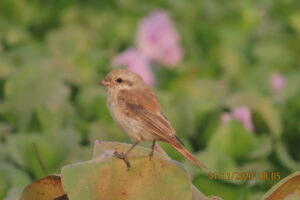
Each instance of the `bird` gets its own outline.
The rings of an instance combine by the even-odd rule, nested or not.
[[[142,141],[152,141],[151,150],[149,154],[149,160],[153,156],[155,147],[156,141],[162,141],[166,142],[174,148],[193,164],[202,169],[208,169],[205,165],[192,155],[189,151],[185,149],[183,143],[176,134],[175,130],[169,121],[162,112],[162,108],[159,101],[153,91],[143,80],[138,74],[126,69],[115,69],[107,74],[104,79],[100,81],[100,85],[105,86],[107,89],[106,103],[113,119],[128,135],[135,143],[125,152],[115,152],[114,155],[119,158],[125,161],[128,168],[130,168],[130,163],[128,160],[128,156],[134,147]]]

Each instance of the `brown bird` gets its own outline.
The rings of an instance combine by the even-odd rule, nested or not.
[[[187,159],[196,166],[206,168],[207,167],[186,150],[182,141],[177,137],[174,129],[162,112],[160,103],[153,92],[144,82],[140,76],[128,70],[122,69],[118,69],[109,73],[100,84],[107,87],[108,91],[107,102],[108,107],[113,118],[130,137],[135,142],[127,152],[123,153],[115,152],[115,156],[125,161],[128,167],[131,167],[127,157],[133,148],[141,141],[152,141],[152,149],[149,155],[150,159],[153,155],[156,140],[157,141],[164,141],[168,143],[183,155]]]

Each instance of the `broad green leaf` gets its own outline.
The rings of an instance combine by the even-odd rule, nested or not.
[[[4,199],[5,200],[20,200],[21,195],[24,189],[24,186],[20,187],[13,187],[9,189],[8,193]]]
[[[91,143],[96,140],[118,141],[130,141],[126,133],[113,121],[107,122],[107,121],[102,119],[102,120],[93,121],[93,122],[86,124],[86,128],[88,132],[87,138],[88,136],[89,140]]]
[[[7,184],[7,180],[5,178],[1,178],[0,181],[0,199],[3,199],[6,195],[9,189],[9,185]]]
[[[0,54],[0,77],[1,79],[4,78],[8,77],[13,73],[14,69],[15,68],[12,68],[9,62],[10,60],[6,57],[5,56]],[[1,86],[2,84],[2,83],[0,84]]]
[[[209,196],[211,196],[215,195],[224,199],[225,200],[242,199],[246,199],[247,193],[246,188],[247,188],[246,184],[231,184],[231,183],[220,180],[215,180],[209,179],[207,175],[202,174],[195,177],[193,181],[194,185],[198,188],[205,194]]]
[[[262,65],[264,67],[269,66],[270,68],[274,66],[274,65],[279,66],[289,66],[292,64],[293,60],[293,54],[287,43],[281,42],[280,41],[273,38],[264,38],[266,39],[262,40],[254,46],[253,51],[258,63]],[[267,54],[265,53],[268,52]]]
[[[299,35],[300,33],[300,14],[298,13],[293,13],[291,17],[290,18],[291,24],[298,33]]]
[[[76,103],[82,114],[86,119],[92,119],[96,118],[107,119],[111,119],[108,108],[107,109],[106,102],[106,98],[105,100],[106,93],[105,89],[98,84],[99,83],[94,83],[94,85],[89,85],[85,87],[82,87],[76,99]],[[101,80],[99,76],[99,81]]]
[[[130,144],[121,143],[117,142],[96,141],[94,145],[93,156],[93,158],[99,157],[100,154],[104,154],[110,151],[114,152],[115,151],[120,152],[124,152],[128,150],[131,146]],[[149,154],[150,149],[139,146],[131,151],[136,156],[144,156]],[[192,200],[206,199],[207,197],[202,193],[194,186],[192,184]],[[155,152],[155,156],[162,159],[170,159],[169,157],[163,149],[158,145],[156,145]],[[106,156],[106,157],[109,156],[109,154]],[[102,157],[102,158],[106,158],[104,157]]]
[[[208,149],[197,154],[197,158],[204,161],[210,171],[218,172],[231,171],[235,171],[237,168],[236,164],[232,157],[230,156],[225,152],[215,149]]]
[[[214,196],[206,196],[201,192],[193,185],[192,188],[192,196],[191,200],[224,200],[220,197]]]
[[[299,169],[299,163],[298,163],[292,158],[288,152],[287,148],[285,146],[282,142],[278,141],[275,146],[275,151],[278,158],[284,166],[288,168],[289,170],[294,171],[298,169]]]
[[[17,168],[13,165],[8,163],[1,163],[0,170],[1,177],[5,179],[3,180],[6,180],[6,184],[15,187],[22,187],[29,182],[30,179],[28,174],[24,171],[21,170]]]
[[[62,72],[64,77],[76,84],[81,84],[81,86],[87,83],[92,83],[97,84],[97,67],[98,61],[101,57],[92,55],[99,49],[94,49],[92,48],[95,43],[95,40],[98,39],[98,36],[91,37],[92,30],[89,30],[88,27],[85,27],[75,24],[74,25],[64,26],[57,29],[51,32],[47,35],[45,43],[47,48],[52,56],[58,60],[63,60],[61,61],[73,67],[68,67],[62,66]],[[71,72],[72,74],[68,74]]]
[[[28,174],[24,171],[21,170],[17,168],[13,165],[9,163],[3,162],[5,161],[0,161],[0,199],[3,199],[8,194],[10,189],[13,188],[22,188],[27,184],[30,182],[30,178]]]
[[[272,102],[270,98],[264,97],[254,92],[244,92],[242,93],[237,93],[228,98],[225,102],[225,105],[230,106],[228,107],[233,108],[236,106],[243,105],[247,106],[253,111],[257,112],[265,121],[274,137],[278,139],[281,136],[282,132],[282,123],[280,115],[278,110]]]
[[[51,68],[44,67],[44,68],[33,66],[29,67],[25,67],[18,71],[6,82],[5,87],[5,95],[6,99],[5,104],[8,114],[14,119],[21,129],[28,126],[34,112],[38,109],[43,108],[52,113],[53,116],[61,120],[61,116],[63,116],[61,112],[62,111],[68,110],[69,107],[66,103],[68,99],[69,91],[60,78],[54,71],[51,71]],[[51,119],[48,123],[53,123]]]
[[[1,148],[0,155],[0,163],[3,159],[4,161],[4,159],[7,155],[8,153],[6,147],[5,149],[5,144],[4,146],[1,142],[0,145],[0,150]]]
[[[150,161],[148,156],[130,156],[129,159],[132,167],[128,170],[124,162],[120,159],[111,157],[104,159],[96,159],[89,161],[63,167],[62,172],[62,178],[63,186],[68,195],[71,200],[80,200],[84,199],[88,200],[99,199],[112,200],[116,199],[121,200],[135,200],[142,199],[146,200],[163,199],[172,199],[191,200],[191,184],[187,174],[182,168],[170,161],[160,159],[154,156],[151,161]]]
[[[87,37],[88,32],[82,27],[75,25],[73,26],[66,26],[51,32],[47,36],[46,41],[47,47],[53,55],[57,56],[61,57],[60,56],[64,55],[70,58],[84,52],[88,50],[92,41],[90,37]],[[87,69],[90,66],[86,66]]]
[[[221,151],[235,158],[239,158],[240,159],[245,157],[246,156],[253,150],[255,142],[255,137],[253,133],[249,132],[240,124],[234,121],[233,121],[220,126],[220,127],[214,135],[213,135],[208,144],[208,148],[210,149],[217,150]]]
[[[40,177],[45,175],[40,162],[42,162],[48,173],[50,172],[52,173],[57,172],[58,168],[62,165],[71,154],[74,150],[78,141],[78,136],[72,132],[68,132],[67,130],[64,132],[60,132],[56,134],[21,134],[9,136],[7,139],[7,148],[11,157],[16,163],[32,173],[36,177]],[[66,138],[63,140],[60,138]]]
[[[250,154],[249,156],[252,158],[265,158],[271,153],[273,146],[271,137],[267,135],[262,135],[260,136],[256,136],[255,145],[255,146],[253,150]]]

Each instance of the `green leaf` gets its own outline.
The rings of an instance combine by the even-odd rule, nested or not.
[[[235,171],[237,168],[236,164],[232,157],[230,156],[226,153],[222,151],[215,149],[208,149],[204,151],[201,151],[203,152],[197,154],[197,158],[199,158],[199,160],[204,160],[206,164],[210,171],[218,172],[231,171]]]
[[[24,189],[24,186],[20,187],[14,187],[10,188],[7,195],[4,199],[7,200],[20,200],[21,195]]]
[[[241,159],[248,155],[253,149],[254,147],[255,141],[255,137],[253,133],[249,132],[240,124],[234,121],[233,121],[220,126],[219,130],[213,135],[208,144],[208,149],[218,150],[232,156],[232,157]]]
[[[8,186],[7,181],[5,178],[1,178],[0,181],[0,199],[3,199],[6,195],[9,188],[9,184]]]
[[[56,134],[46,134],[42,135],[38,134],[26,134],[12,135],[7,138],[7,147],[9,151],[9,154],[13,160],[21,166],[28,170],[36,176],[34,177],[41,177],[45,174],[39,161],[43,162],[45,168],[48,173],[57,172],[58,169],[66,160],[76,146],[78,139],[74,133],[65,131],[65,133],[61,132]],[[67,140],[63,140],[60,138],[68,138]]]
[[[215,195],[227,200],[228,199],[232,200],[235,199],[235,200],[239,199],[246,199],[247,192],[246,188],[247,188],[246,184],[231,184],[227,182],[219,180],[212,180],[208,179],[207,175],[198,175],[194,180],[193,182],[197,188],[200,188],[202,192],[209,196],[211,195]]]
[[[9,189],[12,188],[21,188],[28,184],[30,180],[30,177],[23,171],[8,163],[2,162],[0,162],[0,177],[1,175],[0,184],[0,199],[3,199],[6,195]]]
[[[107,122],[103,120],[97,120],[87,124],[88,133],[87,137],[88,137],[90,142],[92,142],[96,140],[100,140],[117,141],[129,141],[129,139],[125,132],[113,121]]]
[[[70,106],[66,105],[68,99],[69,91],[67,87],[63,83],[59,76],[53,71],[51,71],[51,68],[43,68],[34,66],[32,67],[25,67],[18,71],[6,82],[5,87],[5,95],[6,99],[5,104],[8,115],[12,117],[10,118],[17,123],[21,129],[27,127],[33,115],[34,111],[43,108],[47,110],[52,113],[53,117],[56,117],[61,120],[61,111],[65,111]],[[47,126],[49,126],[49,123],[54,123],[50,119]]]
[[[249,156],[252,158],[266,158],[271,153],[273,146],[271,137],[267,135],[262,135],[260,136],[256,136],[255,145],[254,149],[253,150],[250,154]]]
[[[147,200],[154,199],[176,199],[189,200],[191,197],[191,185],[185,172],[180,168],[178,166],[167,161],[153,158],[150,162],[148,156],[131,158],[129,160],[132,166],[129,171],[123,161],[116,158],[110,158],[100,161],[95,160],[67,166],[62,169],[62,178],[64,187],[70,199],[74,200],[85,199],[125,199],[143,199]]]
[[[228,107],[233,108],[236,106],[243,105],[247,106],[253,111],[258,113],[264,119],[270,130],[273,135],[273,137],[279,139],[282,133],[282,121],[278,111],[270,98],[266,97],[262,97],[262,96],[254,92],[243,92],[241,93],[237,93],[228,98],[225,102],[225,105],[230,106]]]
[[[128,159],[131,164],[130,170],[127,168],[123,160],[111,156],[116,149],[127,149],[128,145],[122,146],[122,144],[104,142],[106,143],[96,143],[96,147],[102,145],[101,149],[96,149],[95,152],[103,152],[103,149],[109,149],[113,148],[113,151],[105,150],[103,155],[90,161],[83,162],[63,167],[62,172],[62,178],[63,186],[70,199],[74,200],[91,199],[128,199],[135,200],[142,199],[146,200],[163,199],[175,199],[190,200],[191,198],[192,190],[188,175],[178,164],[168,159],[162,159],[161,154],[155,153],[151,160],[149,160],[148,154],[144,155],[139,154],[145,150],[138,146],[136,151],[131,153]]]
[[[276,144],[276,146],[275,151],[278,158],[281,163],[287,168],[292,171],[298,170],[299,168],[299,163],[296,162],[290,155],[287,150],[287,149],[283,143],[278,141]]]
[[[106,102],[105,98],[106,94],[106,91],[96,83],[93,85],[89,85],[85,87],[81,87],[81,89],[76,99],[76,103],[83,117],[87,119],[93,119],[98,118],[107,119],[111,119],[108,108],[106,106]]]

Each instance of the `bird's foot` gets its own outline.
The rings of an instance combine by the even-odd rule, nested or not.
[[[131,166],[129,161],[128,158],[128,154],[123,152],[119,152],[115,151],[114,154],[114,156],[124,161],[126,165],[128,170],[129,170]]]
[[[153,140],[152,147],[151,145],[151,150],[149,154],[149,160],[150,162],[154,154],[155,144],[156,140]]]
[[[152,149],[149,154],[149,160],[150,162],[154,154],[154,151]]]

